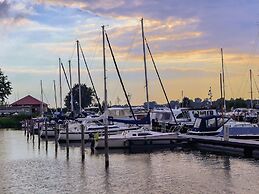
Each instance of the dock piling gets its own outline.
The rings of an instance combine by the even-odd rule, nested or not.
[[[27,143],[29,140],[29,123],[27,119],[26,132],[27,130]]]
[[[47,128],[47,122],[46,119],[44,125],[45,123],[45,137],[46,147],[46,151],[48,151],[48,141]]]
[[[81,147],[82,161],[84,161],[85,157],[85,145],[84,130],[84,126],[85,125],[81,124]]]
[[[224,141],[229,141],[229,126],[223,125],[224,131]]]
[[[27,120],[25,120],[24,123],[24,136],[26,136],[26,132],[27,124]]]
[[[68,124],[67,122],[65,126],[66,130],[66,146],[67,160],[69,157],[69,137],[68,128]]]
[[[54,130],[55,135],[54,133],[55,136],[55,154],[57,154],[58,138],[57,127],[57,125],[55,125]]]
[[[38,127],[38,148],[40,151],[40,131],[41,131],[40,127],[40,123],[39,122],[37,123]]]
[[[34,121],[32,119],[30,123],[31,123],[31,126],[32,135],[33,145],[34,143],[35,138],[34,134],[35,136],[34,125]]]

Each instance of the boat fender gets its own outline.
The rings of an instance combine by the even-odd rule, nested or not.
[[[94,138],[95,141],[98,141],[99,139],[99,133],[97,133],[99,132],[95,133]]]

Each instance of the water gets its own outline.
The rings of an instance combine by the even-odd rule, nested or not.
[[[45,142],[41,141],[41,149],[38,150],[37,136],[35,136],[35,142],[34,146],[31,139],[28,144],[22,131],[6,130],[0,130],[0,193],[89,193],[196,193],[259,193],[258,177],[259,171],[259,161],[209,154],[203,154],[199,152],[167,151],[162,151],[151,153],[134,154],[116,153],[110,153],[110,165],[109,170],[105,170],[104,163],[104,156],[102,153],[91,155],[90,150],[86,148],[86,157],[85,162],[81,162],[81,152],[79,147],[74,147],[70,148],[70,156],[67,161],[65,147],[59,146],[56,155],[53,142],[49,142],[48,147],[48,153],[45,149]]]

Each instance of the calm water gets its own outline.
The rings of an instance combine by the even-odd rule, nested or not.
[[[259,193],[259,161],[242,159],[231,157],[218,156],[211,154],[202,154],[198,152],[166,151],[161,151],[148,154],[136,154],[110,153],[110,167],[107,172],[104,167],[104,158],[103,154],[97,154],[91,155],[89,149],[86,149],[86,159],[84,163],[81,162],[80,147],[71,147],[69,160],[66,159],[66,152],[64,147],[59,147],[56,156],[53,142],[49,142],[48,147],[48,153],[45,149],[45,142],[41,142],[41,149],[38,151],[37,135],[35,139],[35,145],[31,142],[27,143],[26,138],[22,131],[6,130],[0,130],[0,193],[108,193],[195,193]]]

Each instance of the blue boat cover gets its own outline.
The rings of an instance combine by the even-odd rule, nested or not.
[[[259,135],[259,127],[231,127],[233,128],[229,128],[229,136],[233,136],[248,135]],[[222,136],[220,137],[224,136],[224,130],[223,130],[217,135],[220,136]]]

